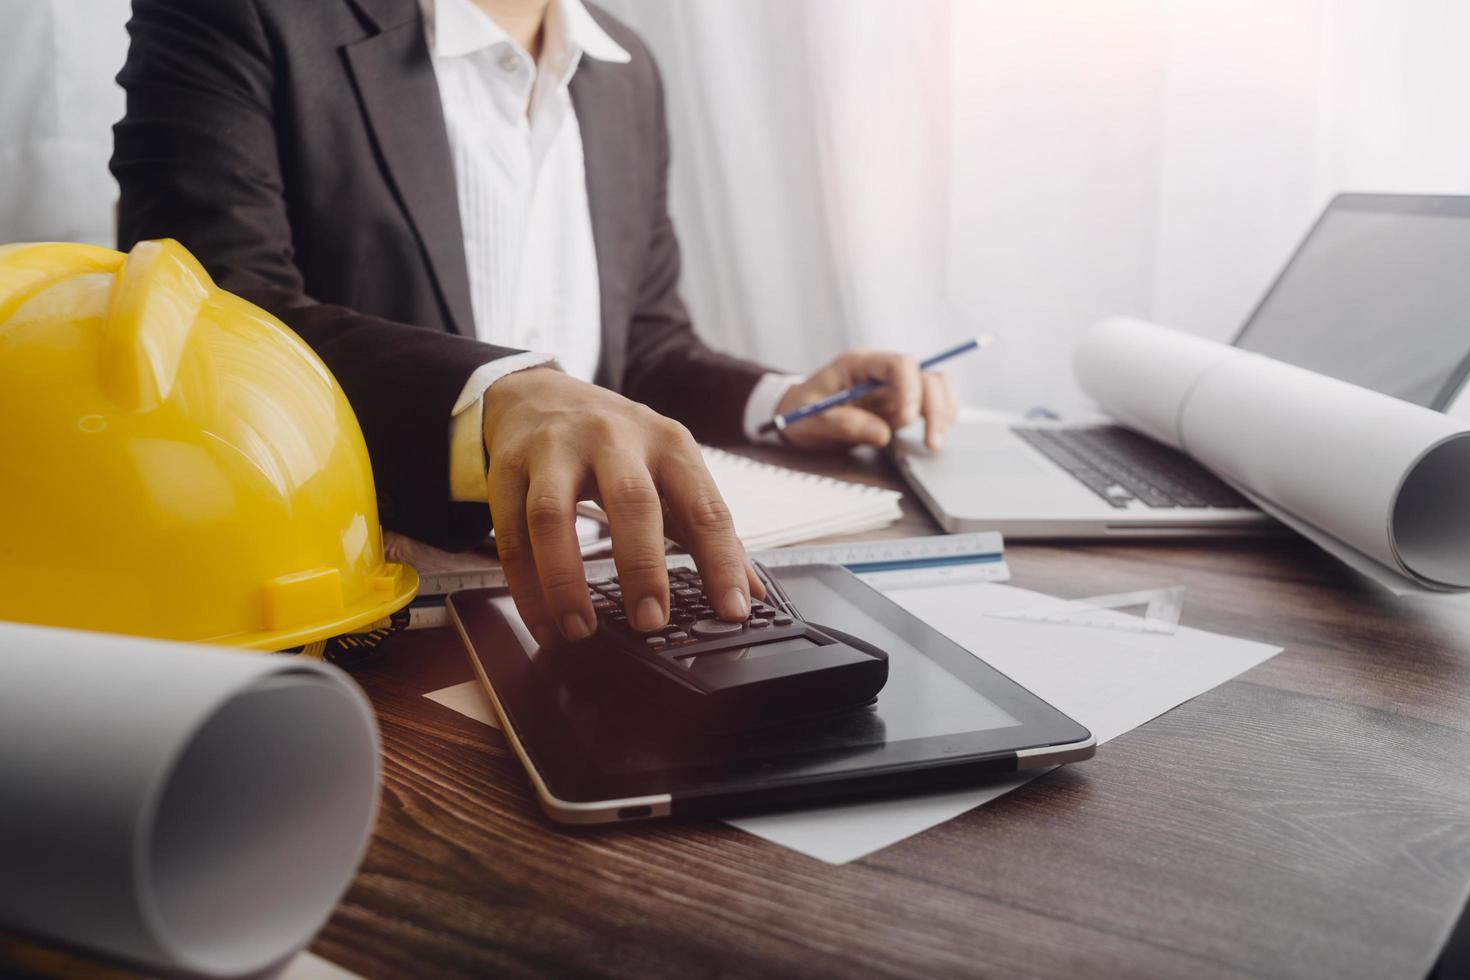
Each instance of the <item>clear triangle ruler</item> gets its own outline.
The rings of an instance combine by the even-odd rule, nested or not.
[[[1182,585],[1075,599],[1048,599],[1014,609],[987,613],[993,618],[1096,628],[1124,632],[1171,635],[1177,631],[1182,608],[1185,589]],[[1142,609],[1142,615],[1132,615],[1122,611],[1130,609]]]

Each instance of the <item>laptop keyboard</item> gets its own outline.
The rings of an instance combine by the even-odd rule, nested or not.
[[[1068,428],[1014,427],[1012,431],[1114,507],[1123,508],[1136,499],[1153,508],[1251,508],[1246,499],[1187,455],[1121,426],[1103,426]]]

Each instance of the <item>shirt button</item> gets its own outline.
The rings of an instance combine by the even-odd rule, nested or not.
[[[502,56],[499,61],[499,67],[504,71],[508,73],[514,73],[518,71],[520,67],[520,61],[513,53],[507,53]]]

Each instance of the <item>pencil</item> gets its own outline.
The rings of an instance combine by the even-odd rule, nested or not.
[[[888,382],[871,380],[848,388],[821,400],[788,413],[777,415],[761,426],[758,432],[763,435],[775,431],[783,431],[790,425],[828,410],[864,397],[887,386]],[[973,350],[983,349],[993,342],[993,335],[985,334],[940,352],[920,362],[919,366],[921,371],[927,370],[943,362]]]

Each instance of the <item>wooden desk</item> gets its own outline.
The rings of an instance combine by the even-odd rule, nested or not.
[[[1394,601],[1295,538],[1206,543],[1007,545],[1014,583],[1071,597],[1183,583],[1185,624],[1280,644],[1286,652],[1241,677],[1104,746],[1093,760],[1057,771],[985,806],[848,866],[828,866],[717,823],[647,824],[573,833],[555,828],[540,815],[522,770],[501,735],[422,698],[422,693],[471,677],[462,652],[437,631],[404,634],[385,663],[358,676],[380,713],[385,751],[385,793],[375,840],[356,882],[312,949],[363,976],[507,976],[590,973],[624,976],[1124,976],[1419,977],[1426,971],[1470,884],[1470,616]],[[830,459],[816,467],[834,475],[895,486],[886,464]],[[932,533],[934,525],[907,501],[906,518],[887,535]]]

